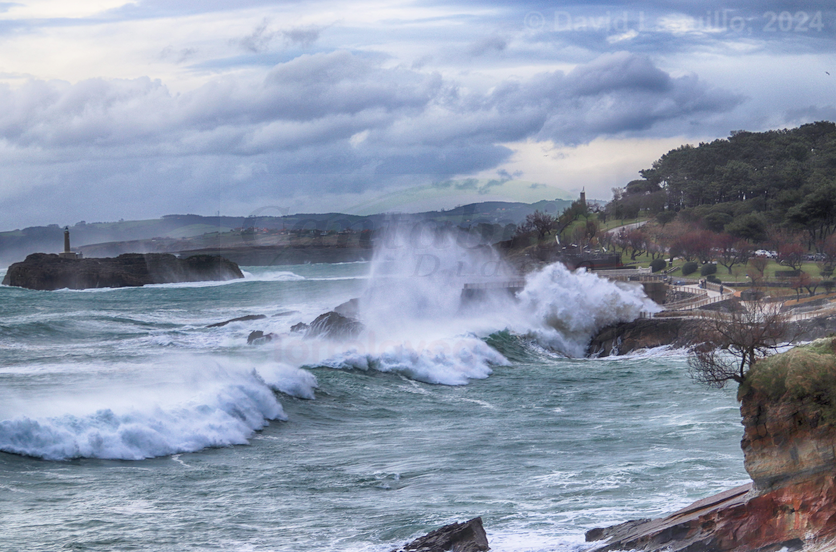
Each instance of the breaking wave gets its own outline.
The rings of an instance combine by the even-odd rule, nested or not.
[[[658,310],[639,285],[615,283],[582,270],[572,272],[558,262],[530,274],[523,281],[489,246],[464,242],[452,234],[417,226],[398,231],[382,239],[372,260],[366,290],[359,298],[356,315],[366,328],[359,335],[328,346],[325,354],[298,338],[291,337],[275,344],[279,354],[293,350],[297,357],[282,359],[300,365],[395,372],[420,381],[451,385],[465,384],[470,379],[488,377],[492,366],[509,364],[502,352],[507,345],[519,361],[527,355],[530,360],[547,355],[583,357],[592,334],[606,325],[635,319],[644,311]],[[463,293],[466,284],[471,293]]]
[[[248,370],[240,366],[206,368],[193,361],[191,366],[180,364],[177,377],[173,379],[166,368],[151,367],[127,380],[108,374],[108,383],[91,390],[84,389],[92,385],[88,382],[78,388],[61,390],[46,403],[35,397],[23,396],[14,401],[16,409],[26,412],[0,422],[0,451],[53,460],[92,458],[134,460],[200,450],[206,448],[245,444],[254,433],[266,426],[270,420],[285,420],[286,416],[274,392],[281,391],[301,398],[312,398],[316,380],[309,372],[285,366],[272,366]]]

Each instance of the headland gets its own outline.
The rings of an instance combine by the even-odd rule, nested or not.
[[[80,289],[115,287],[129,287],[150,284],[209,281],[221,281],[244,277],[237,264],[221,257],[210,255],[196,255],[181,259],[172,254],[124,254],[114,258],[81,258],[61,256],[56,254],[35,253],[30,255],[23,261],[10,266],[3,280],[3,285],[16,286],[35,290]]]

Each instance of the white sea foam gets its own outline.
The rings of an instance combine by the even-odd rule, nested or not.
[[[89,376],[93,381],[78,381],[52,393],[47,400],[36,394],[5,401],[8,406],[0,410],[0,450],[53,460],[82,457],[132,460],[246,443],[253,433],[267,425],[268,421],[287,419],[273,390],[304,398],[312,398],[316,380],[309,372],[271,363],[255,369],[233,361],[217,360],[207,363],[202,359],[169,357],[167,366],[119,367],[114,371],[97,374],[91,370]]]
[[[507,365],[508,361],[500,354],[479,339],[471,337],[445,341],[440,341],[424,346],[416,347],[407,343],[395,343],[376,353],[370,354],[350,348],[322,362],[323,365],[335,368],[349,368],[365,370],[373,369],[383,372],[391,372],[401,374],[416,380],[429,383],[451,385],[462,385],[467,383],[469,379],[480,379],[488,377],[491,372],[490,365]]]
[[[257,274],[242,270],[246,281],[296,281],[305,280],[305,277],[294,273],[290,271],[259,271]]]

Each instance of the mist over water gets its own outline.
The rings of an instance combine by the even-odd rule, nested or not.
[[[597,276],[553,265],[521,281],[489,248],[445,234],[413,229],[385,240],[370,263],[246,268],[247,278],[222,285],[169,285],[117,290],[38,292],[0,286],[0,519],[4,519],[4,547],[25,550],[80,549],[295,551],[335,550],[383,552],[443,524],[482,515],[495,551],[578,550],[584,529],[666,512],[743,480],[739,417],[733,394],[696,388],[685,375],[685,361],[674,351],[653,351],[639,358],[581,359],[589,336],[600,326],[634,317],[651,307],[637,288],[601,281]],[[309,339],[289,329],[356,297],[363,332],[347,339]],[[248,346],[247,337],[254,329],[273,334],[273,341]],[[464,284],[482,284],[487,291],[462,301]],[[264,318],[208,327],[244,315],[260,315]],[[496,285],[504,281],[520,287],[515,295]]]

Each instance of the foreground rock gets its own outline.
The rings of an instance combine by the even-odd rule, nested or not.
[[[603,542],[594,552],[615,550],[672,551],[749,551],[817,549],[836,550],[836,386],[836,339],[828,338],[757,363],[739,392],[744,429],[742,444],[745,459],[744,465],[754,482],[700,501],[663,519],[633,521],[605,529],[596,529],[587,533],[587,541]]]
[[[481,518],[477,517],[466,522],[450,524],[417,539],[404,546],[393,551],[394,552],[480,552],[489,550],[488,540],[482,524]]]
[[[606,327],[599,331],[591,340],[587,350],[588,356],[595,357],[601,357],[623,355],[641,349],[648,349],[667,345],[673,347],[686,347],[692,344],[694,332],[699,321],[682,318],[653,318],[651,319],[638,319],[631,322],[621,323]]]
[[[352,318],[345,316],[334,311],[323,314],[316,318],[308,327],[305,335],[309,338],[317,337],[321,337],[340,340],[355,338],[361,333],[364,327],[362,323]]]
[[[63,258],[55,254],[36,253],[28,256],[25,260],[10,266],[2,284],[38,290],[77,289],[141,286],[151,284],[208,281],[221,281],[244,277],[237,264],[220,257],[208,255],[198,255],[182,259],[170,254],[124,254],[114,258],[87,258],[79,259]]]

